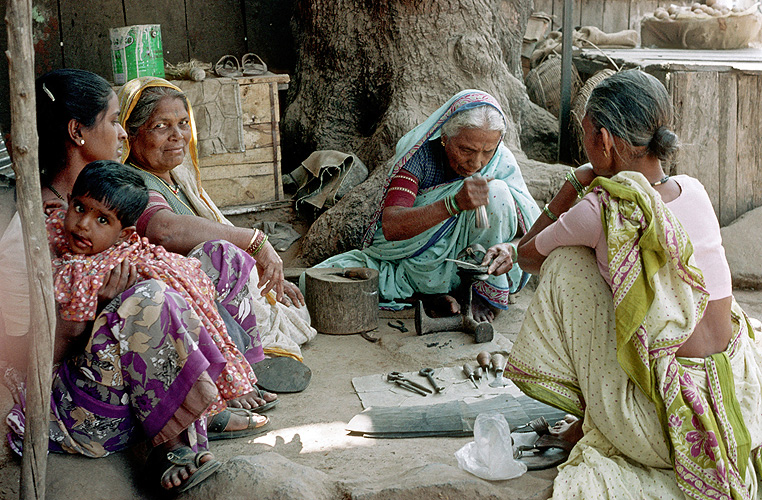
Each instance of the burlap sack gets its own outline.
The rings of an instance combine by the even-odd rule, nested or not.
[[[762,26],[762,15],[757,12],[739,16],[716,17],[670,20],[672,19],[661,20],[651,17],[645,18],[641,23],[641,42],[643,47],[652,47],[682,49],[734,49],[748,47],[750,42],[756,37]]]

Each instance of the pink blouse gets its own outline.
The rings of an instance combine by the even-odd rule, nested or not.
[[[721,299],[732,295],[732,285],[730,271],[722,244],[720,228],[710,200],[702,184],[696,179],[686,175],[678,175],[671,178],[677,182],[681,189],[680,196],[665,204],[682,224],[689,236],[694,249],[696,264],[704,276],[711,300]],[[597,195],[590,193],[535,237],[535,245],[539,253],[546,256],[558,246],[587,246],[595,249],[599,271],[606,281],[611,284],[607,256],[608,248],[601,222],[601,208]]]

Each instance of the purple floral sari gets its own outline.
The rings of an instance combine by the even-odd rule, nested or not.
[[[51,396],[50,451],[77,453],[92,457],[101,457],[124,449],[142,440],[155,440],[168,423],[180,418],[180,428],[187,428],[187,442],[195,450],[207,448],[205,409],[215,398],[217,392],[213,382],[219,376],[225,360],[194,311],[180,294],[155,279],[136,284],[110,303],[95,320],[90,340],[84,352],[67,360],[55,369]],[[264,358],[253,311],[250,306],[249,277],[255,261],[228,242],[212,241],[201,245],[194,253],[215,284],[220,304],[246,332],[243,353],[252,364]],[[12,449],[21,455],[24,427],[25,387],[17,379],[11,383],[17,404],[6,418],[11,430],[8,436]],[[6,383],[13,378],[6,375]]]

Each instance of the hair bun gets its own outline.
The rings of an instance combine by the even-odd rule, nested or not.
[[[679,147],[678,138],[676,134],[668,128],[664,126],[660,126],[655,132],[648,146],[648,151],[661,160],[667,160],[675,154]]]

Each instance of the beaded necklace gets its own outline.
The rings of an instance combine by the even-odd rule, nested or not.
[[[669,174],[663,177],[663,178],[656,182],[652,183],[649,184],[653,187],[655,187],[661,185],[668,181],[670,178]]]
[[[61,194],[51,185],[47,185],[48,189],[58,198],[63,201],[65,201]]]

